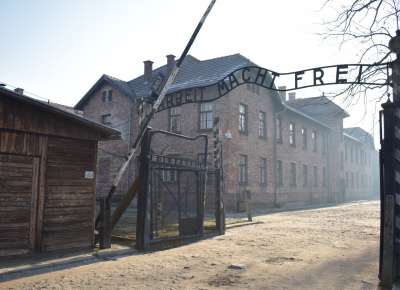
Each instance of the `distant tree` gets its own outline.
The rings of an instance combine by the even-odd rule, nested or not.
[[[379,64],[392,61],[393,56],[390,52],[388,45],[390,38],[394,36],[399,27],[399,16],[400,0],[326,0],[323,7],[324,10],[332,10],[337,14],[323,23],[326,30],[323,34],[324,38],[337,38],[339,41],[339,47],[349,44],[357,44],[357,46],[362,48],[357,60],[360,63]],[[379,93],[374,97],[375,101],[380,102],[388,92],[387,86],[377,85],[350,85],[343,90],[337,93],[337,95],[345,95],[345,101],[352,104],[358,103],[362,97],[364,102],[371,101],[366,99],[366,91],[373,89],[378,89]],[[367,82],[380,81],[387,79],[387,71],[382,68],[372,66],[367,68],[363,77]]]

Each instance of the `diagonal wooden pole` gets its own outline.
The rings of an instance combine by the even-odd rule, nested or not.
[[[113,181],[112,185],[106,198],[109,203],[116,189],[120,182],[122,177],[126,170],[130,162],[135,156],[137,149],[141,143],[145,133],[146,129],[150,124],[150,122],[160,106],[166,95],[168,90],[173,82],[174,82],[182,64],[189,51],[208,16],[216,2],[216,0],[212,0],[209,5],[198,24],[185,48],[175,66],[171,72],[161,91],[150,112],[144,119],[140,127],[140,131],[125,161],[119,170]],[[99,222],[99,217],[96,220],[96,228]]]

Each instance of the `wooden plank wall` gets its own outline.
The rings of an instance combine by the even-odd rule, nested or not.
[[[46,137],[28,133],[8,131],[8,130],[0,130],[0,153],[14,154],[32,156],[39,156],[40,154],[41,146],[43,145],[43,141]]]
[[[85,179],[85,171],[96,171],[96,158],[97,142],[66,139],[60,138],[49,137],[48,141],[47,156],[47,180],[44,207],[43,225],[41,241],[41,251],[48,251],[75,248],[88,248],[92,247],[94,235],[95,186],[95,179]]]
[[[35,215],[38,175],[38,158],[26,156],[6,154],[0,153],[0,233],[5,233],[0,235],[0,256],[25,254],[32,252],[35,246],[35,233],[36,219]]]
[[[97,142],[50,137],[28,133],[14,132],[0,129],[0,180],[3,184],[0,188],[0,255],[13,255],[29,253],[35,250],[40,251],[50,251],[59,249],[82,248],[89,248],[93,246],[94,232],[95,186],[95,179],[85,179],[85,171],[96,171],[96,160]],[[6,187],[3,180],[7,180]]]

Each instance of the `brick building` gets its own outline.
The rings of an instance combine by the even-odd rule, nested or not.
[[[377,153],[374,148],[372,137],[362,129],[343,130],[343,119],[349,116],[347,112],[324,96],[304,99],[296,99],[295,93],[283,94],[254,85],[248,84],[239,86],[220,99],[210,102],[188,104],[158,112],[152,124],[152,128],[168,130],[192,136],[204,133],[211,135],[212,122],[215,117],[219,117],[222,134],[225,183],[225,200],[227,207],[235,208],[244,197],[243,192],[248,188],[252,193],[252,200],[259,206],[270,206],[295,203],[300,204],[335,202],[356,198],[365,198],[377,193],[376,183],[361,181],[370,180],[377,174],[372,168],[378,168]],[[99,181],[97,187],[99,195],[105,192],[122,161],[121,157],[125,154],[137,134],[138,126],[137,104],[139,99],[149,99],[151,95],[151,86],[155,78],[160,75],[168,75],[174,65],[175,59],[173,55],[167,55],[167,64],[153,70],[151,61],[144,61],[144,75],[127,82],[103,75],[74,108],[84,111],[85,117],[114,127],[122,131],[123,141],[115,141],[101,144],[99,154]],[[201,61],[191,56],[186,58],[170,92],[181,91],[189,97],[197,97],[202,94],[209,96],[218,95],[212,88],[201,90],[197,88],[215,83],[238,68],[256,64],[239,54]],[[345,151],[348,146],[361,153],[355,153],[365,163],[353,163],[348,159],[351,153]],[[135,165],[132,165],[120,190],[124,191],[135,175]],[[352,174],[359,174],[357,181],[350,182]],[[182,148],[175,146],[176,154],[182,153]],[[364,166],[367,161],[369,167]]]

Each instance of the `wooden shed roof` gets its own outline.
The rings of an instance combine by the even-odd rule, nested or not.
[[[79,115],[62,109],[58,105],[57,107],[43,101],[37,100],[28,96],[0,86],[0,96],[9,98],[14,100],[31,106],[44,111],[54,114],[67,120],[81,125],[90,130],[93,130],[101,136],[100,140],[120,139],[121,135],[120,131],[115,129],[87,119]]]

